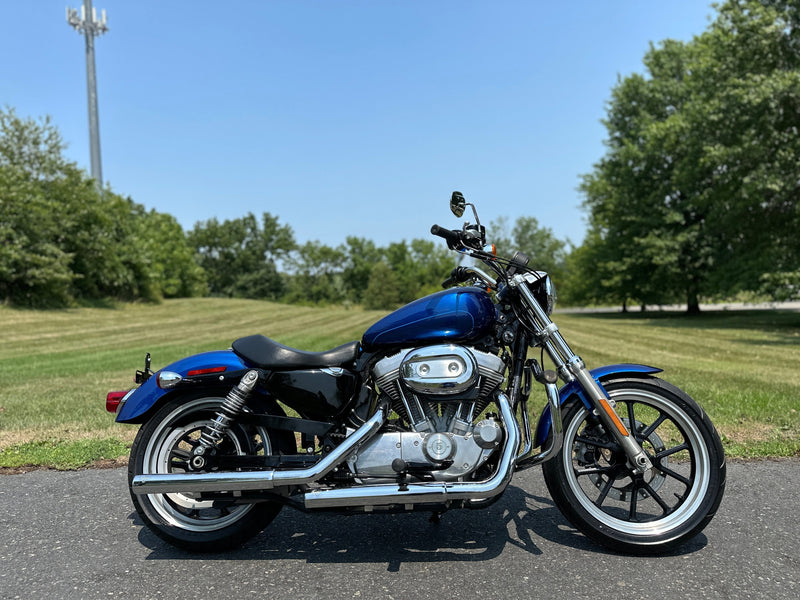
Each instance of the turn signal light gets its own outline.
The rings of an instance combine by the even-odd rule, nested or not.
[[[183,378],[180,374],[170,371],[162,371],[164,370],[158,372],[156,379],[158,387],[162,389],[170,389],[182,382]]]

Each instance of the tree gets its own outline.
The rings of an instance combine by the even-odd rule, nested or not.
[[[535,217],[519,217],[515,223],[512,233],[515,247],[529,256],[531,267],[548,272],[555,281],[562,280],[564,273],[564,265],[566,257],[566,243],[556,238],[551,229],[546,227],[541,227]]]
[[[800,122],[800,84],[797,9],[788,10],[788,3],[750,0],[730,0],[719,7],[718,16],[706,32],[687,43],[668,40],[645,55],[646,76],[633,75],[620,80],[613,91],[605,123],[608,130],[607,154],[583,180],[582,189],[590,216],[590,233],[580,261],[573,263],[595,271],[583,273],[587,279],[597,274],[592,257],[610,277],[606,282],[607,299],[630,299],[641,302],[670,302],[680,292],[691,312],[698,311],[700,295],[730,294],[743,290],[763,290],[770,273],[797,273],[800,255],[797,238],[800,146],[796,123]]]
[[[430,240],[416,238],[411,240],[409,246],[411,263],[414,266],[409,276],[416,282],[416,288],[407,301],[413,300],[421,296],[441,290],[441,285],[456,265],[459,256],[442,245]]]
[[[24,119],[18,116],[13,108],[0,109],[0,167],[7,166],[25,173],[34,181],[48,181],[59,178],[64,168],[70,164],[62,155],[65,146],[60,134],[48,117],[36,121],[32,119]]]
[[[441,289],[441,282],[445,280],[456,263],[457,255],[430,240],[414,239],[409,243],[405,241],[388,244],[384,251],[385,260],[386,264],[396,277],[391,284],[398,289],[400,302],[411,302],[419,297]]]
[[[370,275],[363,303],[366,309],[379,310],[385,310],[394,309],[403,302],[400,277],[385,262],[379,261],[373,265]]]
[[[135,216],[133,222],[135,226],[130,238],[137,243],[131,247],[132,251],[149,258],[147,273],[150,280],[164,298],[203,296],[208,292],[205,272],[195,260],[194,252],[183,229],[173,216],[153,210],[148,211],[128,198],[120,203],[120,208]]]
[[[0,298],[16,304],[32,306],[64,305],[69,301],[71,286],[74,276],[70,268],[71,256],[57,244],[58,221],[52,205],[43,195],[31,175],[6,165],[0,165]]]
[[[286,300],[292,303],[303,304],[327,304],[340,302],[345,299],[345,289],[342,278],[342,265],[344,261],[344,252],[342,248],[333,248],[316,241],[311,241],[299,246],[296,250],[287,260],[287,265],[292,273]]]
[[[372,241],[362,238],[348,237],[346,245],[342,249],[344,256],[344,268],[341,275],[345,286],[348,299],[363,303],[365,307],[387,309],[441,289],[441,283],[456,264],[455,255],[432,241],[414,238],[410,243],[404,242],[392,243],[385,248],[377,247]],[[386,289],[379,289],[383,280]]]
[[[196,223],[188,238],[197,255],[199,263],[206,273],[210,293],[217,295],[278,300],[285,292],[284,282],[278,271],[278,264],[287,258],[296,245],[291,228],[287,225],[280,225],[278,217],[264,212],[260,224],[252,212],[241,218],[219,222],[216,218]]]
[[[46,119],[37,121],[19,118],[12,109],[0,110],[0,299],[27,306],[64,306],[76,300],[112,298],[157,300],[164,296],[194,294],[203,291],[203,276],[187,246],[184,232],[173,218],[153,211],[146,213],[143,207],[106,189],[101,195],[88,175],[63,156],[64,145],[56,128]]]
[[[0,298],[19,304],[32,305],[62,305],[70,299],[70,289],[74,276],[70,268],[71,255],[58,244],[59,228],[59,206],[43,192],[42,182],[54,179],[66,164],[62,157],[63,143],[57,131],[46,119],[38,122],[19,118],[13,109],[0,110]]]
[[[800,241],[797,234],[800,217],[798,194],[800,190],[800,139],[798,132],[800,111],[800,10],[795,2],[766,1],[760,2],[728,2],[720,7],[718,18],[699,41],[705,61],[697,65],[697,76],[704,81],[694,120],[705,140],[702,154],[698,152],[702,173],[708,181],[704,199],[713,211],[709,226],[713,236],[716,264],[711,280],[719,289],[735,291],[741,289],[765,291],[779,297],[785,290],[770,287],[771,282],[800,276]]]
[[[365,293],[369,284],[371,273],[374,266],[383,259],[383,250],[378,248],[372,240],[348,235],[343,251],[344,255],[342,278],[348,300],[357,303],[366,301]]]
[[[509,233],[507,217],[502,216],[491,222],[487,231],[487,241],[494,244],[497,249],[498,255],[510,258],[516,250],[526,254],[530,258],[529,266],[535,269],[548,272],[557,283],[565,278],[565,263],[567,255],[567,243],[556,238],[551,228],[540,226],[538,220],[532,216],[524,216],[518,217]]]

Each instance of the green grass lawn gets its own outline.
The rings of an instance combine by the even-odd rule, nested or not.
[[[145,352],[151,352],[154,370],[195,352],[227,348],[235,338],[260,332],[285,344],[308,350],[323,350],[356,338],[383,313],[351,308],[318,309],[246,300],[216,299],[169,300],[159,305],[130,304],[115,308],[85,308],[54,311],[30,311],[0,307],[0,436],[0,468],[30,464],[71,468],[102,458],[113,459],[125,454],[137,428],[115,424],[103,407],[107,391],[132,387],[134,370],[143,368]],[[664,378],[687,390],[706,409],[719,429],[729,456],[787,456],[800,454],[800,417],[797,412],[800,389],[800,313],[769,311],[713,313],[692,317],[668,313],[597,315],[559,314],[556,319],[568,341],[590,367],[619,362],[639,362],[664,368]],[[532,396],[531,414],[538,415],[544,396]]]
[[[619,362],[638,362],[663,368],[661,377],[682,388],[695,398],[711,417],[721,435],[728,455],[738,457],[775,456],[792,456],[800,453],[800,312],[784,311],[721,311],[692,316],[676,313],[581,315],[563,315],[557,319],[566,338],[589,366]]]

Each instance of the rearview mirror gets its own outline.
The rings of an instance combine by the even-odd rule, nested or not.
[[[462,193],[458,191],[454,191],[451,196],[450,205],[451,212],[458,218],[462,217],[465,211],[466,203],[465,199]]]

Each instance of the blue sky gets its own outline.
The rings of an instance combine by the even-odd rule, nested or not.
[[[669,38],[687,40],[706,29],[713,9],[703,0],[526,1],[412,0],[272,0],[239,2],[95,0],[94,7],[107,10],[109,32],[95,41],[103,176],[115,191],[156,210],[174,215],[187,230],[197,221],[270,212],[292,227],[299,242],[314,240],[337,246],[349,235],[365,236],[381,244],[429,235],[429,225],[457,226],[446,205],[452,190],[461,190],[487,223],[498,217],[534,216],[561,238],[581,243],[586,226],[577,184],[603,154],[605,104],[619,75],[642,72],[642,58],[650,43]],[[0,103],[29,118],[50,115],[68,145],[67,156],[89,171],[84,39],[65,22],[65,5],[80,7],[81,0],[7,0],[0,5],[4,22],[0,43]]]

